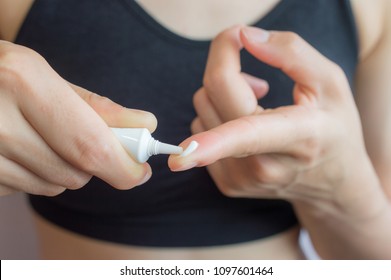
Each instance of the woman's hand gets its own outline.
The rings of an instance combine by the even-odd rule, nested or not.
[[[342,209],[359,217],[372,215],[385,204],[380,186],[365,149],[359,117],[348,82],[342,70],[335,64],[324,57],[297,35],[289,32],[270,32],[250,27],[234,27],[220,34],[212,43],[204,78],[204,86],[195,94],[194,101],[197,117],[191,126],[195,135],[184,141],[182,147],[194,139],[201,145],[195,152],[185,157],[171,156],[169,164],[173,171],[185,170],[197,166],[207,166],[209,172],[219,189],[227,196],[255,198],[280,198],[295,202],[304,202],[315,205],[323,211],[338,211]],[[250,53],[263,62],[280,69],[295,81],[293,93],[294,105],[264,110],[257,104],[257,98],[265,94],[266,88],[265,83],[253,77],[249,79],[241,74],[239,53],[242,47],[246,48]],[[379,203],[367,203],[375,200]]]
[[[127,109],[105,98],[68,83],[57,74],[40,55],[29,49],[0,40],[0,195],[18,191],[50,196],[59,194],[66,189],[78,189],[85,185],[93,175],[102,179],[114,187],[120,189],[127,189],[144,182],[151,176],[150,166],[138,164],[130,158],[107,126],[124,127],[146,127],[153,131],[156,126],[156,119],[151,113]]]

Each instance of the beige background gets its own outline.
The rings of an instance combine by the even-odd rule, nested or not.
[[[0,197],[0,259],[38,259],[38,251],[37,240],[31,217],[25,195],[21,193]]]

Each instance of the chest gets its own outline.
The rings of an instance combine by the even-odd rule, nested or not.
[[[248,0],[244,1],[240,0],[191,0],[187,1],[179,0],[168,0],[164,1],[146,0],[137,0],[136,2],[148,13],[166,28],[179,35],[193,39],[208,39],[212,38],[225,29],[236,24],[253,24],[258,21],[273,9],[281,0]]]

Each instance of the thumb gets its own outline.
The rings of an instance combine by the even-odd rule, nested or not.
[[[245,49],[251,53],[255,57],[261,61],[271,66],[278,68],[286,74],[297,83],[300,87],[308,89],[313,93],[316,93],[320,86],[329,84],[331,80],[330,74],[337,72],[337,66],[331,61],[326,58],[313,47],[298,35],[292,32],[268,31],[259,28],[251,27],[243,27],[240,34],[241,40]]]
[[[157,126],[157,119],[152,113],[145,111],[133,109],[126,108],[114,102],[108,98],[89,91],[83,88],[70,83],[69,83],[72,88],[89,106],[93,108],[96,113],[105,121],[108,126],[113,127],[124,127],[147,128],[151,133],[155,130]]]

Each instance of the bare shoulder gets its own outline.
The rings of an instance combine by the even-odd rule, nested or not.
[[[381,41],[383,33],[385,32],[385,29],[387,17],[387,13],[390,9],[390,0],[351,0],[352,7],[357,25],[359,37],[360,51],[360,56],[362,59],[366,57],[376,48],[377,44]]]
[[[34,1],[35,0],[0,0],[0,39],[9,41],[13,41],[30,8]]]

